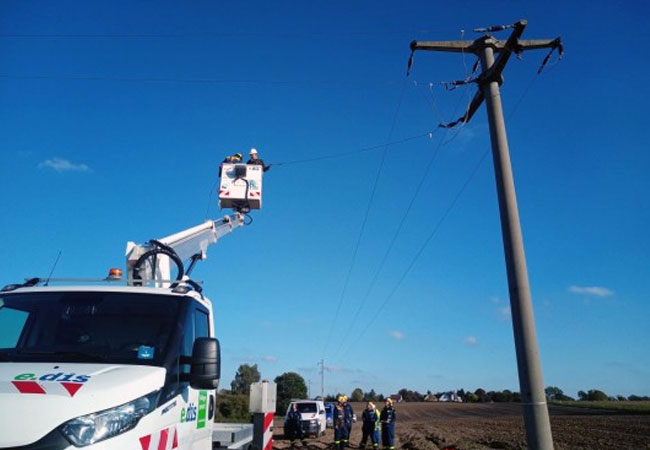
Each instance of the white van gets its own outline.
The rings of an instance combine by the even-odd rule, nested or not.
[[[301,426],[306,436],[312,435],[318,437],[325,434],[326,426],[326,415],[324,403],[322,400],[294,400],[290,403],[285,415],[285,430],[288,414],[295,403],[297,408],[297,409],[301,414]]]

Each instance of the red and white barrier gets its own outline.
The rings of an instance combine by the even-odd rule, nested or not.
[[[272,450],[273,436],[273,425],[274,413],[266,413],[264,419],[263,445],[263,450]]]
[[[177,432],[175,427],[169,427],[163,429],[158,432],[143,436],[139,439],[142,449],[143,450],[172,450],[178,448],[178,439]]]

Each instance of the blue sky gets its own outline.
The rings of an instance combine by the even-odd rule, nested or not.
[[[577,390],[599,388],[610,394],[650,394],[649,326],[650,256],[649,137],[647,114],[650,35],[644,27],[650,12],[647,2],[414,2],[60,2],[4,1],[0,6],[0,179],[2,277],[5,283],[47,274],[61,249],[55,276],[102,277],[110,266],[122,267],[126,240],[145,241],[184,229],[221,214],[209,195],[222,156],[256,146],[267,163],[278,163],[353,151],[434,131],[433,135],[390,146],[378,176],[383,148],[313,163],[277,165],[265,176],[264,210],[254,213],[254,225],[223,239],[194,273],[215,305],[217,328],[224,352],[224,383],[228,383],[240,363],[258,363],[265,378],[297,370],[320,391],[316,362],[326,358],[326,392],[374,389],[387,395],[401,388],[438,391],[458,388],[519,390],[493,170],[490,155],[470,175],[490,146],[484,107],[463,129],[446,134],[435,125],[458,117],[476,87],[446,91],[439,82],[463,78],[474,62],[472,55],[417,52],[412,76],[404,80],[410,40],[474,39],[472,28],[529,19],[524,38],[564,38],[567,56],[538,76],[534,75],[546,51],[529,52],[509,62],[502,91],[546,386],[554,384],[575,397]],[[418,194],[381,271],[374,277],[412,197]],[[376,178],[377,182],[356,256],[351,262]],[[415,255],[435,228],[434,236],[413,264]],[[444,215],[468,179],[468,184],[448,214]]]

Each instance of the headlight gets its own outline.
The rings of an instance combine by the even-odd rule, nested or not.
[[[158,395],[157,391],[125,404],[102,411],[75,418],[61,425],[60,430],[71,443],[78,447],[86,446],[115,436],[134,428],[141,418],[155,409]]]

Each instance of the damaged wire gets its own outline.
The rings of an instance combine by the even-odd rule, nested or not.
[[[558,54],[557,60],[554,63],[554,64],[558,62],[563,58],[564,54],[564,50],[562,42],[559,37],[552,42],[550,51],[545,57],[542,62],[537,72],[538,76],[543,71],[547,64],[554,51],[557,50]]]

